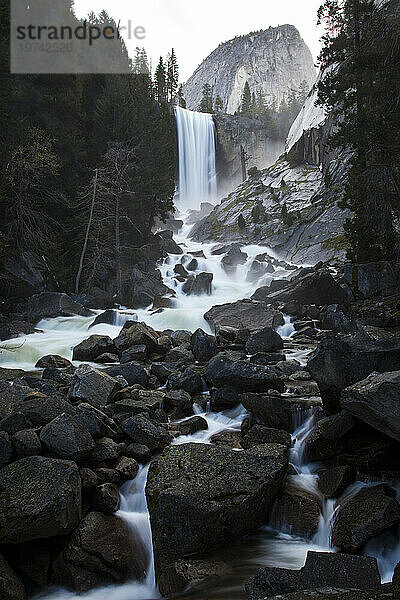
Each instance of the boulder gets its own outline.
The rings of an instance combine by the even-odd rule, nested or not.
[[[233,575],[233,568],[226,563],[219,561],[211,560],[213,561],[201,560],[182,559],[177,561],[174,566],[174,578],[176,587],[183,589],[191,585],[201,582],[206,582],[211,585],[222,578],[225,578]]]
[[[259,353],[265,353],[274,352],[283,349],[283,341],[280,335],[277,333],[270,327],[265,327],[257,332],[252,334],[246,344],[246,350],[248,354],[253,355]]]
[[[105,406],[117,391],[123,387],[120,382],[104,372],[82,363],[76,370],[68,392],[68,398],[75,401],[82,401],[92,405],[97,408],[101,408]]]
[[[261,444],[280,444],[290,448],[292,444],[292,439],[290,434],[286,431],[268,428],[262,425],[255,424],[244,436],[241,441],[241,445],[245,450]]]
[[[81,403],[77,408],[75,416],[75,421],[77,421],[85,431],[89,433],[94,438],[104,437],[109,431],[108,417],[104,413],[87,403]]]
[[[118,511],[120,507],[120,497],[118,489],[114,484],[110,483],[104,483],[104,484],[97,486],[93,493],[92,507],[94,511],[100,512],[104,514],[112,514]]]
[[[279,363],[286,361],[286,355],[282,353],[283,354],[277,353],[268,353],[260,352],[262,353],[257,353],[250,358],[250,362],[261,365],[276,365]]]
[[[200,416],[195,416],[190,418],[179,423],[178,428],[180,435],[186,436],[191,435],[199,431],[206,430],[208,429],[208,425],[207,420]]]
[[[183,292],[188,295],[211,295],[212,289],[213,274],[204,272],[199,274],[195,277],[191,276],[185,283],[182,288]]]
[[[150,515],[157,576],[161,594],[165,595],[178,591],[173,574],[175,562],[184,556],[207,552],[212,548],[226,544],[232,539],[265,523],[273,502],[281,487],[288,465],[288,453],[285,447],[277,445],[264,445],[240,453],[224,448],[201,444],[186,444],[169,448],[151,464],[146,487],[146,494]]]
[[[144,362],[147,357],[147,349],[145,345],[135,345],[122,352],[121,357],[121,364],[124,364],[134,362]]]
[[[139,466],[137,462],[134,458],[129,458],[123,455],[115,465],[116,472],[117,471],[120,473],[121,477],[124,481],[133,480],[137,475],[139,470]]]
[[[400,371],[390,372],[392,373],[375,374],[343,390],[341,397],[341,405],[347,412],[381,432],[400,442]]]
[[[167,392],[164,399],[164,407],[168,414],[175,409],[177,409],[181,412],[183,416],[188,416],[193,414],[193,401],[190,395],[187,391],[183,390],[172,390]]]
[[[344,306],[336,304],[327,307],[321,323],[321,329],[326,330],[330,330],[336,333],[351,334],[356,333],[359,328],[355,319]]]
[[[241,440],[241,432],[237,430],[226,430],[215,434],[210,438],[210,443],[217,446],[232,449],[242,449]]]
[[[0,341],[16,338],[25,335],[29,335],[35,333],[36,331],[35,327],[31,323],[24,321],[14,321],[8,322],[4,319],[0,318]]]
[[[186,266],[187,270],[192,272],[197,270],[199,265],[198,261],[196,258],[192,258],[188,264]]]
[[[127,456],[136,460],[141,464],[145,464],[149,462],[152,457],[152,453],[150,449],[143,444],[139,444],[133,443],[129,444],[125,452]]]
[[[263,303],[247,301],[238,301],[238,302],[214,306],[203,316],[210,325],[213,331],[217,332],[220,327],[232,327],[235,329],[247,329],[251,332],[258,331],[266,326],[275,329],[285,323],[282,314],[278,311],[268,307]]]
[[[33,456],[42,454],[42,446],[39,437],[34,429],[29,429],[27,430],[19,431],[12,436],[12,443],[14,448],[15,454],[18,458],[23,458],[29,456]]]
[[[87,361],[94,362],[100,356],[107,353],[114,354],[116,353],[115,345],[109,336],[99,335],[94,335],[83,341],[73,349],[73,360],[78,361]]]
[[[164,431],[157,427],[147,419],[145,415],[138,415],[128,419],[123,423],[122,430],[135,444],[142,444],[148,447],[152,451],[161,450],[170,443],[172,439],[171,436]]]
[[[215,388],[211,390],[210,397],[210,403],[211,411],[218,412],[231,409],[237,406],[240,402],[238,390],[234,387],[228,385],[220,388]]]
[[[76,414],[76,409],[61,396],[46,396],[38,392],[28,395],[18,408],[18,413],[23,414],[26,419],[35,427],[39,427],[45,425],[61,414],[64,413],[73,416]]]
[[[47,355],[43,357],[36,363],[35,368],[39,368],[44,369],[48,368],[65,369],[72,367],[72,363],[67,359],[57,355]]]
[[[282,290],[274,292],[268,295],[265,301],[272,303],[285,303],[296,302],[302,305],[312,305],[321,306],[335,304],[347,304],[348,300],[347,292],[339,285],[327,270],[322,269],[315,272],[309,273],[297,278]]]
[[[265,302],[271,293],[281,290],[285,288],[289,285],[289,280],[279,280],[275,279],[271,281],[270,286],[263,286],[257,289],[255,293],[251,296],[251,300],[259,302]]]
[[[202,363],[208,362],[212,358],[218,353],[218,349],[217,342],[215,336],[209,335],[205,333],[202,329],[197,329],[191,337],[191,343],[193,355],[196,360]]]
[[[182,373],[174,373],[169,377],[167,385],[167,390],[183,390],[187,392],[192,395],[194,395],[204,392],[204,387],[202,378],[195,370],[188,368]]]
[[[113,515],[106,515],[96,512],[90,512],[82,521],[76,531],[72,534],[60,555],[56,560],[53,566],[55,584],[69,589],[81,594],[97,587],[115,584],[122,584],[130,580],[142,580],[145,576],[148,560],[148,552],[140,538],[134,535],[122,519]]]
[[[320,505],[317,497],[310,492],[298,486],[290,478],[282,493],[276,501],[271,516],[271,524],[275,529],[291,535],[299,536],[304,536],[310,538],[316,534],[318,530],[321,513]]]
[[[117,310],[112,309],[108,309],[98,315],[97,315],[93,322],[89,327],[89,329],[101,324],[116,325],[119,318],[119,314]],[[134,314],[130,317],[133,319]]]
[[[320,401],[316,399],[307,400],[296,398],[283,397],[279,395],[267,394],[244,393],[241,398],[243,406],[257,418],[264,425],[269,428],[287,431],[293,433],[296,428],[296,418],[300,412],[308,410],[314,406],[319,406]]]
[[[15,412],[1,421],[0,426],[1,429],[6,432],[10,435],[13,435],[19,431],[26,429],[31,429],[32,425],[25,416],[23,413]]]
[[[106,437],[104,437],[95,441],[95,447],[91,455],[91,461],[97,463],[106,463],[117,460],[121,456],[122,452],[120,445],[115,442],[111,439]]]
[[[375,263],[357,264],[347,263],[344,267],[344,278],[346,282],[355,293],[359,294],[365,298],[369,298],[381,295],[386,296],[398,293],[400,282],[400,271],[399,264],[395,262],[373,262]]]
[[[331,553],[320,553],[308,551],[305,566],[299,570],[294,570],[271,567],[265,567],[261,569],[248,582],[245,587],[249,600],[263,600],[273,596],[306,590],[316,590],[326,588],[338,588],[342,590],[370,590],[380,591],[381,581],[376,559],[374,558]],[[360,597],[356,595],[354,600]]]
[[[341,466],[337,467],[332,467],[318,472],[318,486],[321,493],[327,498],[337,498],[351,485],[355,482],[356,476],[356,471],[354,468],[347,466]]]
[[[221,264],[224,269],[229,273],[235,271],[238,265],[242,265],[246,263],[248,258],[247,254],[241,251],[241,247],[240,244],[234,244],[221,260]]]
[[[399,367],[400,361],[400,336],[394,336],[387,339],[375,340],[364,333],[349,337],[330,336],[323,339],[308,361],[307,368],[312,377],[318,384],[326,411],[332,413],[340,411],[340,395],[343,389],[363,380],[375,371],[380,373],[396,371]]]
[[[73,462],[36,456],[32,456],[17,461],[0,470],[0,544],[18,544],[25,541],[54,537],[68,534],[78,526],[81,518],[81,482],[77,465]]]
[[[4,557],[0,553],[0,598],[3,600],[26,600],[26,592],[23,584],[19,578]]]
[[[203,374],[206,381],[217,387],[222,387],[227,385],[236,387],[242,390],[249,391],[260,391],[272,389],[280,391],[284,391],[284,384],[279,371],[274,367],[256,365],[243,361],[232,361],[222,355],[216,355],[206,366]]]
[[[13,453],[13,447],[8,433],[4,431],[0,431],[0,469],[6,465],[11,461]]]
[[[149,272],[139,269],[137,266],[132,269],[129,282],[127,284],[123,299],[125,304],[135,309],[146,308],[151,305],[156,296],[162,296],[173,292],[163,283],[161,273],[158,269]]]
[[[115,346],[120,353],[134,346],[144,345],[149,353],[155,352],[159,352],[160,348],[158,344],[158,338],[154,332],[144,324],[139,323],[135,323],[127,328],[123,328],[118,337],[114,341]]]
[[[43,319],[62,317],[77,316],[88,317],[94,314],[82,305],[74,301],[71,297],[64,293],[48,292],[44,292],[31,296],[28,300],[24,312],[29,320],[35,323]]]
[[[161,249],[165,252],[169,254],[178,255],[182,255],[183,251],[173,239],[173,231],[165,230],[166,231],[161,231],[156,234],[155,238],[159,241]]]
[[[62,458],[79,462],[89,457],[95,446],[93,439],[89,432],[84,429],[76,420],[65,414],[63,414],[44,426],[40,434],[40,440],[52,455]]]
[[[119,365],[108,368],[105,371],[108,375],[114,378],[120,376],[121,376],[125,379],[129,386],[140,385],[144,387],[147,387],[149,380],[148,374],[142,365],[136,362],[130,362],[123,364]]]
[[[400,506],[395,497],[394,491],[386,485],[378,485],[363,488],[342,503],[335,515],[331,534],[332,544],[337,547],[343,552],[355,553],[361,549],[367,541],[386,530],[399,525],[400,519]]]

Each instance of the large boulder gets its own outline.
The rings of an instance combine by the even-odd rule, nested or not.
[[[197,361],[202,362],[206,362],[210,360],[217,354],[218,350],[217,342],[215,336],[208,335],[201,329],[197,329],[191,337],[191,341],[192,351],[194,356]]]
[[[72,367],[72,363],[67,359],[58,355],[46,355],[39,359],[36,364],[34,368],[49,369],[67,369]]]
[[[121,376],[126,380],[129,386],[133,386],[138,384],[144,387],[147,387],[149,380],[148,374],[141,363],[133,362],[126,363],[107,368],[105,372],[113,378]]]
[[[241,452],[236,452],[226,448],[200,444],[187,444],[169,448],[151,464],[146,487],[146,495],[150,514],[157,575],[160,591],[164,595],[178,591],[180,584],[174,578],[174,565],[177,560],[187,555],[205,553],[216,547],[224,545],[232,539],[265,523],[274,500],[281,487],[288,465],[288,452],[286,447],[278,445],[265,445]]]
[[[213,274],[211,273],[202,272],[195,277],[190,277],[185,283],[182,288],[183,292],[189,295],[211,295],[212,289]]]
[[[42,426],[48,423],[63,413],[73,416],[76,414],[76,409],[61,396],[46,396],[38,392],[28,395],[18,408],[18,413],[23,414],[30,423],[35,426]]]
[[[309,551],[304,567],[299,570],[293,570],[270,567],[261,568],[248,582],[245,587],[249,600],[264,600],[273,596],[306,590],[315,590],[327,588],[338,588],[342,590],[380,590],[381,582],[377,563],[375,558],[355,556],[331,553],[319,553]]]
[[[285,431],[293,433],[296,427],[296,418],[298,414],[319,405],[319,399],[314,399],[306,400],[298,398],[283,397],[279,395],[266,394],[244,393],[241,398],[243,406],[257,418],[266,427]]]
[[[60,555],[56,560],[53,567],[54,577],[54,583],[72,590],[80,594],[87,592],[96,587],[114,584],[122,584],[130,580],[140,580],[144,579],[149,557],[143,541],[129,529],[122,519],[113,515],[106,515],[96,512],[90,512],[82,521],[77,529],[72,535]]]
[[[365,334],[360,334],[350,337],[330,336],[323,339],[308,361],[307,368],[312,377],[318,384],[324,403],[325,409],[332,414],[340,409],[340,397],[342,390],[364,379],[374,372],[387,372],[396,371],[400,364],[400,336],[394,336],[388,339],[375,340]]]
[[[342,494],[347,488],[355,482],[356,476],[356,471],[354,468],[347,466],[339,466],[337,467],[333,467],[323,470],[318,473],[318,487],[321,493],[327,498],[336,498]]]
[[[147,446],[151,451],[161,450],[170,443],[172,439],[171,436],[164,431],[157,427],[144,415],[139,414],[126,420],[123,424],[122,429],[125,434],[135,443]]]
[[[73,360],[78,361],[94,361],[103,354],[109,353],[112,354],[116,352],[115,346],[110,337],[101,335],[94,335],[83,341],[73,349]]]
[[[0,598],[3,600],[26,600],[26,594],[24,586],[14,571],[2,555],[0,553]]]
[[[247,329],[251,332],[258,331],[265,327],[270,327],[274,329],[284,324],[284,318],[280,312],[267,306],[263,303],[247,301],[239,301],[237,302],[214,306],[203,316],[214,331],[218,331],[220,327],[232,327],[236,329]]]
[[[0,468],[1,468],[8,464],[11,460],[13,453],[13,447],[8,433],[4,431],[0,431]]]
[[[310,538],[317,533],[321,514],[321,509],[318,499],[315,495],[301,487],[297,486],[295,480],[293,483],[289,477],[289,481],[286,485],[282,493],[276,501],[271,517],[271,523],[275,529],[297,536],[304,536]]]
[[[361,420],[381,432],[400,442],[400,371],[373,375],[345,389],[342,394],[341,399],[341,404],[344,409],[355,417]]]
[[[122,387],[121,383],[106,373],[92,367],[86,364],[82,364],[76,370],[68,392],[68,398],[72,400],[84,402],[92,405],[97,408],[101,408],[105,406],[115,393]]]
[[[0,471],[0,544],[18,544],[25,541],[48,538],[68,534],[78,526],[81,518],[81,482],[77,465],[73,462],[35,456],[22,459],[7,466]]]
[[[24,312],[27,318],[32,322],[37,322],[44,319],[59,317],[77,316],[88,317],[94,314],[82,305],[74,301],[71,297],[64,293],[48,292],[45,292],[31,296],[27,302]]]
[[[229,385],[247,391],[261,391],[273,389],[282,392],[284,389],[284,384],[279,371],[274,367],[257,365],[244,361],[233,361],[223,355],[217,355],[207,364],[204,373],[205,380],[211,383],[216,387],[221,387]]]
[[[377,295],[389,295],[398,293],[400,282],[400,272],[399,263],[391,262],[376,262],[378,263],[357,264],[347,263],[344,267],[344,278],[347,283],[356,293],[360,294],[365,298],[370,298]]]
[[[321,306],[335,304],[346,304],[348,300],[347,292],[339,285],[327,270],[321,269],[312,273],[308,273],[296,279],[283,289],[272,293],[266,297],[266,301],[272,303],[285,303],[296,302],[305,305],[312,305]]]
[[[149,353],[156,352],[160,352],[161,348],[158,344],[158,336],[148,327],[141,323],[135,323],[128,327],[124,327],[117,338],[114,339],[114,344],[120,354],[133,346],[137,346],[144,345]]]
[[[261,330],[252,334],[246,344],[246,350],[248,354],[253,355],[260,353],[268,353],[283,349],[283,341],[280,335],[271,328],[269,327],[265,327]]]
[[[248,258],[247,254],[241,251],[241,247],[240,244],[234,244],[224,256],[221,261],[222,267],[229,273],[234,272],[238,266],[246,263]]]
[[[63,414],[44,426],[40,434],[40,439],[50,453],[58,457],[78,462],[89,457],[95,446],[93,439],[89,432],[84,429],[76,420],[65,414]]]
[[[157,269],[147,272],[136,267],[134,267],[131,272],[130,278],[123,290],[122,300],[124,304],[135,309],[145,308],[151,305],[156,296],[162,296],[173,293],[163,282],[161,272]]]
[[[344,306],[336,304],[327,307],[322,320],[321,328],[325,330],[331,330],[336,333],[351,334],[358,332],[359,327],[355,319]]]
[[[336,513],[331,533],[332,544],[344,552],[354,553],[360,550],[368,540],[382,532],[398,525],[400,521],[400,506],[395,497],[394,491],[386,485],[377,485],[372,487],[365,487],[343,502]]]

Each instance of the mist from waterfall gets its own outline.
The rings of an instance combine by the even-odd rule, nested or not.
[[[178,139],[179,165],[179,183],[176,204],[179,209],[184,212],[190,209],[198,210],[202,202],[216,203],[217,190],[215,135],[215,125],[211,114],[196,112],[177,107],[175,111]]]

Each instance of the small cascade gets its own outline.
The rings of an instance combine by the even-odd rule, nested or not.
[[[179,180],[178,195],[175,202],[182,212],[192,209],[199,210],[201,202],[208,202],[215,203],[217,190],[215,135],[215,125],[211,114],[196,112],[177,107],[175,111],[178,139],[179,165]]]

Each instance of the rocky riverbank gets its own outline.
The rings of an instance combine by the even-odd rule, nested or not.
[[[298,269],[263,255],[250,264],[249,277],[257,281],[271,269],[285,269],[285,276],[257,289],[251,298],[214,306],[205,313],[204,329],[188,330],[157,329],[137,321],[132,312],[115,337],[90,333],[93,326],[116,322],[119,311],[96,313],[64,294],[50,293],[30,298],[21,311],[4,317],[3,337],[32,333],[40,318],[87,318],[87,337],[73,348],[72,357],[42,355],[33,372],[0,370],[0,552],[2,564],[1,597],[5,600],[22,600],[55,585],[80,593],[105,585],[144,580],[149,576],[149,548],[118,511],[121,505],[120,486],[134,494],[149,465],[146,494],[153,539],[155,569],[160,592],[166,596],[200,584],[207,599],[216,580],[230,581],[230,561],[212,558],[217,550],[221,557],[231,544],[264,525],[310,542],[319,533],[329,501],[337,508],[327,524],[334,554],[310,553],[301,572],[265,567],[245,585],[250,600],[277,596],[303,600],[313,591],[316,598],[390,598],[392,588],[381,587],[376,560],[381,552],[395,556],[399,542],[400,506],[398,499],[399,463],[400,337],[396,329],[400,298],[396,294],[396,265],[346,267],[341,277],[324,264]],[[200,272],[202,255],[183,251],[175,252],[170,276],[185,287],[184,295],[194,298],[212,293],[213,273]],[[231,276],[245,259],[243,249],[236,244],[211,250]],[[221,427],[213,434],[207,415],[233,411],[241,415],[237,427]],[[162,294],[152,312],[175,310],[164,306]],[[290,315],[292,336],[283,332]],[[293,433],[306,420],[305,434]],[[376,270],[383,274],[377,290]]]

